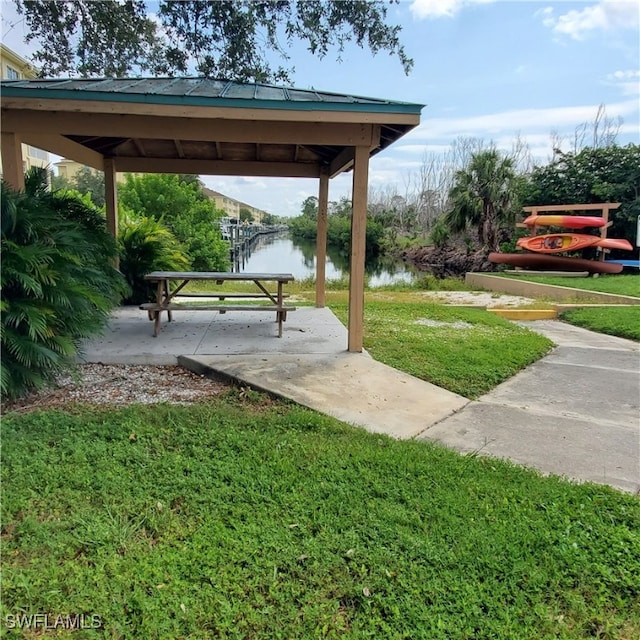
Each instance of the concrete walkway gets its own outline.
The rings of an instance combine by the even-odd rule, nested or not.
[[[632,492],[640,491],[640,344],[592,332],[557,321],[545,320],[520,323],[552,339],[558,345],[550,354],[458,412],[426,430],[419,438],[435,440],[465,453],[473,451],[504,458],[536,468],[544,472],[611,485]]]
[[[378,362],[364,354],[343,352],[337,354],[309,355],[280,355],[276,358],[259,355],[229,356],[202,356],[180,357],[179,363],[193,371],[211,376],[221,376],[245,383],[252,387],[272,393],[375,433],[382,433],[398,438],[411,438],[460,409],[468,403],[467,399]]]
[[[105,336],[85,343],[85,361],[128,364],[180,364],[198,373],[231,379],[294,401],[370,431],[398,437],[435,440],[460,451],[497,456],[572,479],[594,481],[634,492],[640,490],[640,344],[579,329],[554,320],[520,323],[548,336],[558,345],[549,355],[474,402],[389,367],[363,354],[347,353],[347,331],[330,310],[304,307],[289,314],[282,339],[276,337],[276,322],[259,312],[218,313],[197,311],[177,311],[172,323],[165,324],[158,338],[152,338],[152,325],[136,307],[116,311]]]

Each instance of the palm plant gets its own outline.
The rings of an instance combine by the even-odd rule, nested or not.
[[[1,330],[2,355],[1,388],[4,396],[13,397],[52,380],[61,369],[71,366],[82,340],[100,331],[107,321],[109,312],[120,300],[126,289],[124,280],[111,264],[117,254],[115,242],[108,233],[104,219],[99,212],[68,194],[58,195],[48,191],[45,170],[32,170],[26,174],[24,192],[16,192],[3,182],[1,188],[1,247],[2,251],[1,296],[2,323]]]
[[[145,217],[137,218],[130,214],[125,216],[120,226],[119,238],[120,260],[120,270],[129,284],[131,292],[125,302],[129,304],[138,304],[150,301],[154,298],[154,287],[144,280],[144,275],[155,270],[168,271],[177,271],[186,270],[191,266],[183,247],[171,232],[158,221],[153,218]]]
[[[518,190],[520,179],[516,172],[513,159],[501,155],[495,148],[473,153],[467,167],[456,172],[454,179],[454,184],[449,193],[451,208],[444,219],[453,232],[460,232],[470,227],[477,229],[479,242],[490,250],[497,250],[499,246],[500,228],[513,223],[517,208]]]

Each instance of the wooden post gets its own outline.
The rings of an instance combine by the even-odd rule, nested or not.
[[[118,218],[116,173],[115,162],[113,158],[104,158],[105,193],[106,215],[107,227],[112,236],[117,240],[118,232]],[[119,260],[117,256],[113,265],[117,270],[119,267]]]
[[[12,132],[2,132],[1,137],[1,151],[3,179],[14,189],[18,191],[24,190],[24,174],[21,139],[19,135]]]
[[[319,184],[319,190],[317,220],[316,273],[316,307],[321,308],[325,307],[326,295],[326,256],[327,234],[328,191],[329,177],[328,169],[322,169]]]
[[[369,147],[365,146],[357,146],[355,150],[352,196],[351,247],[350,266],[349,303],[348,352],[361,352],[363,348],[364,296],[365,260],[368,178]]]

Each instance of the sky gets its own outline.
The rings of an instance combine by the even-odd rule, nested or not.
[[[414,70],[406,77],[399,61],[385,53],[372,57],[370,51],[348,46],[339,63],[331,53],[320,61],[299,46],[292,51],[292,86],[423,104],[421,124],[370,161],[370,188],[404,195],[429,159],[447,152],[458,137],[479,138],[509,153],[517,136],[526,142],[535,162],[545,164],[552,156],[552,147],[560,145],[563,151],[571,151],[577,127],[586,122],[593,122],[602,104],[607,117],[620,123],[617,144],[640,143],[640,4],[634,0],[561,1],[431,0],[403,0],[389,8],[389,22],[403,26],[400,38],[408,55],[414,59]],[[202,176],[206,186],[271,213],[284,216],[297,216],[306,197],[317,195],[318,183],[312,179]],[[10,1],[2,0],[2,42],[27,58],[31,50],[23,43],[24,29]],[[330,181],[330,201],[351,195],[350,172]]]

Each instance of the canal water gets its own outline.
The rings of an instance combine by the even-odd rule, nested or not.
[[[290,273],[298,280],[316,276],[316,250],[315,243],[292,239],[287,233],[261,236],[249,255],[245,255],[235,267],[235,271],[249,273],[253,272]],[[414,273],[403,262],[377,259],[366,264],[366,272],[369,279],[369,287],[375,287],[389,284],[413,281]],[[334,280],[349,276],[349,258],[338,251],[328,247],[326,265],[326,280]]]

